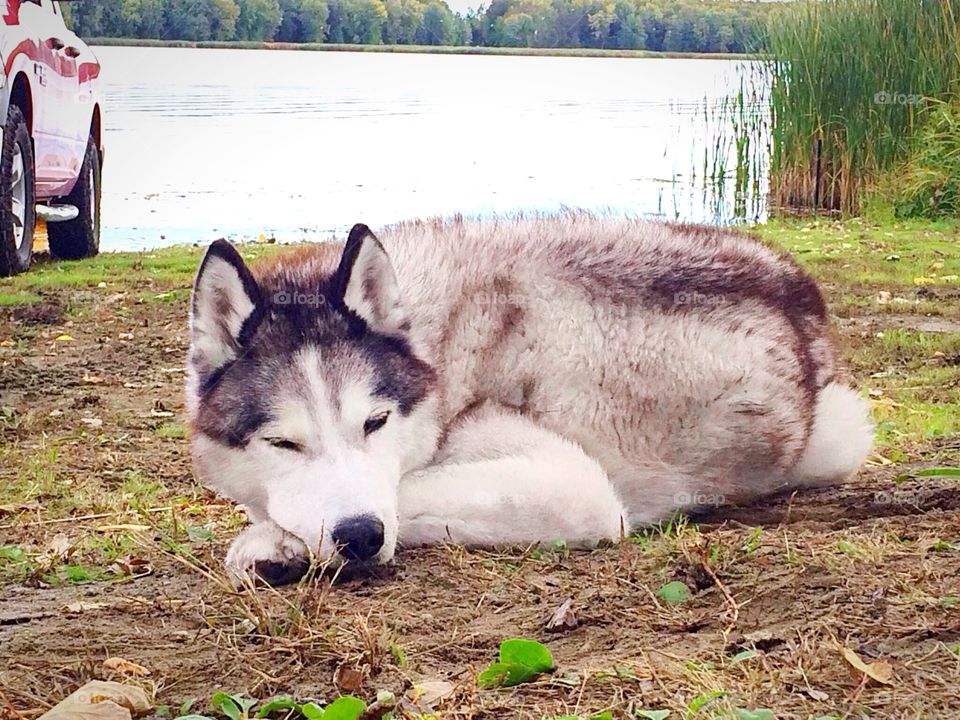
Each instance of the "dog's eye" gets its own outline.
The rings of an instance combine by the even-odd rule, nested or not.
[[[290,440],[282,438],[266,438],[268,443],[277,448],[296,452],[300,452],[304,449],[300,444]]]
[[[389,416],[390,412],[388,411],[369,417],[364,424],[364,432],[366,437],[380,429],[385,425]]]

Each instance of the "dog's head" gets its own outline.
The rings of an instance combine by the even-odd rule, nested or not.
[[[317,257],[284,262],[255,278],[235,249],[224,240],[213,243],[202,261],[193,290],[187,397],[192,422],[194,462],[203,482],[248,507],[254,520],[270,519],[305,542],[322,559],[347,559],[383,563],[393,556],[398,532],[397,491],[401,474],[427,461],[437,441],[435,371],[411,349],[408,319],[392,265],[381,244],[365,225],[354,226],[336,270],[323,268]]]

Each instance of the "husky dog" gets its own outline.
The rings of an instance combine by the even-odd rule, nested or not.
[[[871,449],[873,433],[866,402],[845,383],[825,303],[814,281],[788,257],[736,232],[570,213],[555,217],[410,222],[387,228],[377,238],[364,224],[353,227],[346,244],[321,244],[287,252],[249,268],[229,242],[213,242],[200,266],[193,291],[187,392],[195,467],[203,483],[246,507],[251,525],[235,539],[225,560],[233,578],[259,577],[273,584],[293,580],[305,572],[308,558],[373,565],[391,560],[397,546],[451,541],[470,545],[546,541],[593,542],[663,518],[678,509],[695,509],[844,480],[858,469]]]

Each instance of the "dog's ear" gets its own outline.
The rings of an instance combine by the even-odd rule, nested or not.
[[[351,230],[337,271],[333,279],[333,292],[337,300],[367,323],[370,328],[378,332],[393,334],[401,333],[406,327],[406,315],[402,305],[396,276],[388,255],[379,241],[365,224],[356,224]]]
[[[208,249],[201,264],[194,284],[191,309],[191,343],[189,360],[193,369],[201,378],[205,378],[238,356],[244,340],[244,332],[250,320],[262,304],[260,289],[237,250],[226,240],[216,240]]]

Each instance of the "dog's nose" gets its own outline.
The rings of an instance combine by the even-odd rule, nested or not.
[[[333,540],[340,548],[341,554],[348,559],[363,561],[368,560],[376,555],[384,544],[384,526],[381,521],[371,515],[361,515],[344,520],[337,524],[332,533]]]

